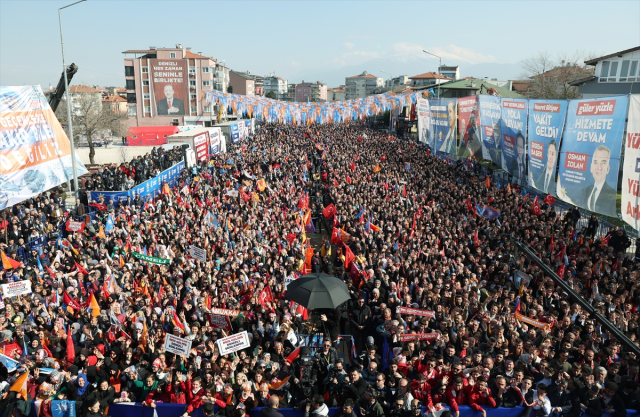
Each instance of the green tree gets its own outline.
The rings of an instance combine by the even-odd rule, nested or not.
[[[277,100],[277,95],[274,91],[270,91],[265,94],[266,99],[267,98],[268,98],[272,99]]]
[[[233,94],[233,86],[229,85],[227,88],[227,93],[232,94]]]

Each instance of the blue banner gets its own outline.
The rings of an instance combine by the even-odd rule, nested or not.
[[[456,153],[456,132],[457,110],[457,99],[430,99],[431,121],[431,133],[435,139],[435,147],[436,155],[440,156],[444,156]]]
[[[544,193],[556,196],[556,170],[560,144],[562,136],[568,101],[564,100],[529,100],[529,132],[528,136],[529,184]]]
[[[501,105],[502,109],[501,130],[499,137],[502,139],[500,143],[502,158],[502,168],[516,178],[520,184],[527,184],[528,172],[528,167],[526,149],[527,127],[527,100],[521,99],[501,99]]]
[[[620,154],[629,96],[616,96],[606,98],[571,100],[568,106],[566,126],[561,148],[556,192],[559,199],[591,211],[613,217],[617,216],[616,204],[618,171],[620,163]]]
[[[480,116],[480,130],[482,149],[482,153],[483,159],[491,161],[502,168],[502,158],[500,146],[500,135],[501,111],[500,98],[492,95],[478,95]]]
[[[74,401],[58,401],[56,400],[51,402],[51,411],[53,417],[76,417],[76,409]]]
[[[162,193],[162,187],[165,182],[171,187],[175,185],[184,168],[184,162],[181,162],[162,172],[157,176],[127,191],[112,192],[102,191],[93,191],[89,192],[89,201],[99,201],[100,198],[104,198],[104,203],[107,204],[111,202],[115,205],[120,202],[126,202],[129,196],[133,200],[138,194],[145,202],[148,198],[154,198]]]
[[[230,138],[233,144],[239,141],[240,137],[239,127],[238,124],[233,124],[229,126],[230,132]]]

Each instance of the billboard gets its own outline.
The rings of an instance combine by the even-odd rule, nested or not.
[[[456,152],[456,132],[457,110],[457,99],[430,99],[429,102],[431,114],[431,131],[435,141],[435,146],[436,154],[440,155],[453,154]]]
[[[188,75],[188,60],[183,60],[171,59],[167,60],[163,59],[150,59],[149,64],[151,75],[150,77],[152,81],[151,86],[154,97],[155,114],[159,116],[183,116],[188,113],[189,108]]]
[[[50,107],[39,86],[0,86],[0,210],[9,207],[61,184],[73,177],[70,142],[61,125]],[[81,175],[88,172],[80,160],[76,158],[77,175]]]
[[[418,141],[422,143],[428,144],[432,149],[434,148],[433,137],[430,130],[431,128],[431,120],[429,104],[429,100],[421,98],[417,99],[416,110],[418,133]]]
[[[208,155],[209,148],[208,137],[208,132],[204,132],[193,137],[193,142],[194,150],[196,154],[196,158],[199,160],[206,160]]]
[[[571,100],[568,106],[566,126],[561,148],[556,191],[559,199],[591,211],[609,216],[617,216],[616,204],[619,161],[629,96],[616,96],[605,98]]]
[[[542,192],[556,196],[556,170],[560,144],[562,136],[568,102],[564,100],[529,100],[529,132],[528,136],[529,142],[528,152],[529,160],[529,184]]]
[[[222,136],[220,128],[211,128],[209,131],[209,144],[210,148],[209,152],[211,155],[215,155],[221,152],[221,138]]]
[[[527,184],[528,174],[528,165],[526,148],[527,140],[527,100],[523,99],[508,99],[502,98],[501,103],[502,108],[500,128],[501,132],[496,137],[502,139],[499,143],[502,163],[502,168],[507,171],[522,185]]]
[[[639,220],[640,202],[640,99],[640,95],[631,95],[629,107],[625,153],[625,157],[623,169],[621,212],[623,220],[637,230],[640,228]]]
[[[230,126],[229,124],[231,142],[234,143],[238,142],[240,139],[240,135],[239,128],[238,124],[231,124]]]
[[[478,111],[478,96],[469,96],[458,100],[459,135],[460,139],[458,149],[458,155],[462,157],[467,157],[472,156],[479,160],[482,159],[482,148],[478,131],[480,119]]]
[[[482,139],[482,155],[484,159],[489,160],[502,168],[502,151],[499,145],[500,141],[501,124],[501,111],[500,98],[492,95],[478,95],[480,114],[480,135]]]

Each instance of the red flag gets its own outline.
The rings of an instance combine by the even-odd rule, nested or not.
[[[487,188],[490,188],[491,184],[491,182],[489,177],[488,176],[484,182]]]
[[[339,184],[338,183],[337,178],[334,178],[334,187],[337,188]]]
[[[63,303],[75,310],[81,310],[82,308],[79,302],[71,298],[66,291],[65,291],[63,295]]]
[[[554,237],[552,234],[550,241],[550,251],[553,252],[554,248]]]
[[[75,264],[76,269],[77,267],[78,272],[83,274],[83,275],[87,276],[89,275],[88,271],[79,264],[76,261]]]
[[[326,219],[331,219],[336,213],[336,209],[333,203],[332,203],[329,205],[324,209],[323,210],[323,214]]]
[[[355,257],[350,248],[345,244],[344,246],[345,250],[345,269],[348,269],[351,263],[355,258]]]
[[[555,199],[549,194],[545,197],[544,202],[547,204],[551,206],[555,204]]]
[[[273,296],[271,291],[270,286],[267,285],[261,292],[258,299],[258,303],[264,307],[267,302],[272,302],[273,300]]]
[[[465,203],[467,208],[469,212],[473,211],[473,206],[470,197],[468,197]]]
[[[478,236],[478,231],[475,231],[475,233],[473,237],[473,242],[474,246],[479,246],[480,244],[480,242]]]
[[[613,272],[618,270],[618,259],[617,257],[612,267]]]
[[[539,202],[539,199],[536,195],[536,199],[535,197],[534,202],[532,208],[532,213],[538,216],[541,214],[541,210]]]
[[[71,333],[71,325],[69,324],[67,328],[67,339],[66,343],[67,347],[66,356],[67,362],[70,366],[74,363],[75,359],[75,349]]]
[[[293,242],[296,238],[296,235],[292,233],[290,233],[286,236],[286,240],[289,242],[289,246],[291,246]]]
[[[349,168],[353,171],[357,170],[356,169],[355,162],[352,161],[349,165]]]
[[[346,177],[346,181],[349,185],[350,184],[352,183],[352,179],[350,178],[351,177],[347,175]]]
[[[291,364],[294,360],[300,356],[300,348],[302,347],[299,347],[293,351],[285,360]]]
[[[386,155],[384,155],[381,157],[381,161],[385,161],[386,157]]]
[[[407,195],[406,183],[403,188],[403,197],[405,197],[406,199]]]
[[[563,263],[558,270],[557,275],[562,279],[564,279],[565,271],[565,266]]]

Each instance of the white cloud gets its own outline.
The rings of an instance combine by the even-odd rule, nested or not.
[[[343,47],[347,48],[348,49],[353,49],[356,45],[353,43],[349,42],[345,42],[344,44],[343,42]]]
[[[287,65],[294,67],[298,67],[300,64],[300,62],[296,61],[292,61]]]
[[[466,62],[474,64],[478,63],[495,62],[496,58],[491,55],[486,55],[472,50],[468,48],[461,47],[453,44],[443,47],[431,46],[424,48],[417,44],[402,42],[393,44],[393,52],[400,53],[420,54],[425,57],[428,56],[421,51],[426,50],[445,59],[449,59],[453,60]]]

